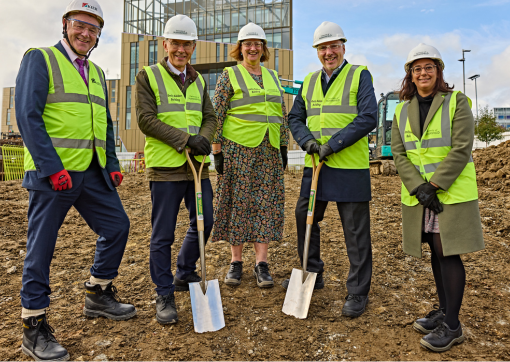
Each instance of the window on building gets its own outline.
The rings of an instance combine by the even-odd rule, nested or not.
[[[226,44],[224,44],[224,60],[225,62],[228,61],[228,45]]]
[[[197,52],[197,50],[195,49],[192,54],[191,56],[190,63],[192,64],[196,64]]]
[[[126,119],[125,128],[126,130],[131,129],[131,86],[127,86],[126,89]]]
[[[276,48],[274,52],[275,56],[275,69],[278,74],[279,72],[279,50],[277,49]]]
[[[117,121],[119,121],[120,115],[120,103],[121,102],[117,103],[116,118]]]
[[[112,79],[110,89],[111,87],[110,103],[115,103],[116,85],[116,81]]]
[[[220,61],[220,43],[217,43],[216,46],[216,62],[219,63]]]
[[[131,45],[130,50],[130,84],[133,85],[135,84],[135,78],[138,70],[139,60],[139,46],[138,42],[135,42],[130,44]]]
[[[158,60],[158,41],[156,40],[152,40],[154,41],[149,41],[149,65],[152,65],[157,64]]]
[[[10,125],[11,123],[11,109],[7,109],[7,114],[6,125]]]
[[[144,35],[139,35],[138,37],[138,41],[143,41],[144,39]]]
[[[16,88],[12,87],[10,89],[10,95],[9,108],[13,108],[14,106],[14,89]]]

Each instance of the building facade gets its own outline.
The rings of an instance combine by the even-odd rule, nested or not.
[[[1,130],[2,134],[15,134],[19,133],[15,115],[15,87],[8,87],[3,89],[2,105],[1,126]]]
[[[494,108],[494,114],[498,123],[499,124],[503,126],[507,129],[510,129],[510,107],[504,107],[502,108]]]

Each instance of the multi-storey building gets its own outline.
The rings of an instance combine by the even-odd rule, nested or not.
[[[14,104],[15,100],[15,87],[8,87],[3,89],[2,105],[1,128],[1,133],[6,134],[18,133],[19,131],[16,120]]]
[[[510,107],[505,107],[503,108],[494,108],[494,114],[498,123],[508,129],[510,128]]]
[[[157,63],[165,56],[162,33],[167,20],[177,14],[185,14],[194,20],[197,25],[199,41],[190,61],[194,68],[202,74],[207,84],[210,97],[212,98],[218,77],[225,68],[239,63],[228,55],[237,41],[238,30],[249,22],[253,22],[263,27],[265,31],[271,56],[270,60],[263,65],[268,68],[276,70],[282,79],[293,79],[292,24],[292,0],[124,0],[124,26],[121,47],[121,70],[120,79],[107,81],[110,94],[110,110],[114,124],[118,151],[142,152],[144,145],[144,136],[137,126],[135,103],[135,76],[143,67]],[[3,131],[9,103],[7,96],[15,88],[5,88],[2,115],[2,133]],[[289,112],[293,102],[293,96],[286,94],[284,98]],[[10,114],[10,125],[17,130],[13,108]],[[293,143],[288,149],[296,149],[297,144]]]

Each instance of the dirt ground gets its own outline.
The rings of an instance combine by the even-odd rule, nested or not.
[[[273,289],[262,290],[257,287],[252,272],[254,261],[253,247],[247,247],[244,254],[245,268],[242,285],[235,289],[222,284],[230,262],[229,245],[225,242],[207,245],[207,265],[208,279],[219,278],[226,324],[226,328],[214,333],[198,334],[194,333],[189,293],[177,293],[179,322],[172,326],[160,326],[155,319],[154,289],[149,272],[150,211],[151,207],[148,184],[143,175],[132,174],[126,176],[119,192],[131,222],[131,232],[118,277],[115,283],[123,300],[135,304],[139,315],[128,321],[115,322],[103,318],[89,319],[82,314],[85,294],[82,286],[89,276],[89,269],[93,261],[96,236],[73,208],[60,231],[51,271],[52,302],[47,312],[58,339],[68,350],[73,360],[510,360],[510,191],[499,182],[493,185],[480,181],[480,206],[485,236],[486,250],[463,256],[467,273],[467,286],[460,318],[467,338],[466,342],[443,354],[428,352],[419,346],[420,335],[411,326],[414,320],[425,315],[437,301],[427,246],[423,260],[404,255],[401,246],[400,182],[399,176],[388,177],[376,176],[372,178],[373,199],[371,205],[373,252],[373,282],[367,311],[357,319],[342,317],[341,312],[346,294],[345,281],[349,266],[342,230],[336,207],[330,206],[322,223],[323,257],[325,264],[325,288],[314,292],[308,318],[302,321],[281,313],[285,292],[280,284],[299,263],[296,251],[294,208],[299,191],[301,175],[286,174],[286,221],[283,241],[270,245],[270,266],[276,285]],[[28,195],[19,182],[1,182],[0,191],[0,360],[27,360],[20,350],[22,335],[19,292],[26,240]],[[175,268],[176,255],[187,228],[187,213],[182,204],[178,222],[172,264]]]

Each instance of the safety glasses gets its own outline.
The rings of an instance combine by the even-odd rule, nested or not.
[[[83,21],[71,18],[67,18],[66,20],[70,22],[72,28],[76,31],[81,33],[85,32],[86,29],[90,35],[94,37],[99,37],[101,33],[101,29],[100,27],[90,23]]]

